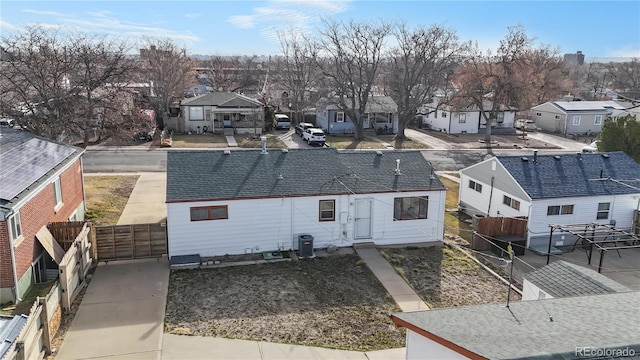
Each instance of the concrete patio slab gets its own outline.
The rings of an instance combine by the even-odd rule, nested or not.
[[[315,347],[291,345],[263,342],[259,343],[263,360],[297,359],[304,360],[340,359],[365,360],[367,359],[363,352],[339,350]]]
[[[166,205],[166,173],[162,172],[154,172],[152,173],[139,173],[140,176],[118,221],[118,225],[157,223],[166,221],[167,214]]]
[[[262,359],[259,344],[255,341],[228,339],[197,336],[186,336],[170,334],[164,334],[161,360],[178,360],[189,359],[193,360],[218,359],[241,360],[258,360]]]

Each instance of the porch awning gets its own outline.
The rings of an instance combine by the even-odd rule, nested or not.
[[[65,254],[65,252],[63,249],[55,239],[46,226],[44,226],[37,232],[36,237],[53,260],[59,265]]]

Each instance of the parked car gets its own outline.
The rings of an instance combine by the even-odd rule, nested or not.
[[[14,125],[14,120],[9,118],[1,118],[0,121],[0,126],[13,127]]]
[[[534,120],[528,119],[517,119],[515,123],[516,128],[522,130],[530,131],[534,131],[538,129],[536,125]]]
[[[325,136],[324,132],[320,129],[316,128],[307,128],[304,133],[303,138],[309,145],[314,144],[318,144],[322,146],[324,146],[325,142]]]
[[[289,129],[291,125],[290,120],[288,116],[283,114],[275,114],[276,124],[276,130],[280,129],[284,129],[288,130]]]
[[[594,153],[598,152],[598,146],[599,140],[595,140],[590,144],[588,145],[583,147],[582,150],[583,153]]]
[[[302,138],[303,136],[303,135],[308,128],[313,128],[314,126],[314,125],[310,123],[305,123],[303,122],[296,125],[295,130],[295,132],[299,134]]]

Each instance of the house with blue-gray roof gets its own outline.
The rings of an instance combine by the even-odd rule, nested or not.
[[[443,241],[444,230],[445,187],[434,173],[431,165],[419,151],[340,151],[331,148],[309,149],[266,149],[263,144],[263,149],[228,151],[172,151],[167,153],[167,232],[170,257],[196,255],[203,257],[298,249],[301,236],[310,235],[314,248],[345,247],[364,242],[372,242],[378,245],[404,244]]]
[[[525,217],[527,222],[527,246],[533,248],[546,247],[549,242],[551,225],[596,224],[608,225],[613,223],[619,229],[632,229],[634,210],[638,209],[640,198],[640,165],[623,152],[611,152],[607,153],[539,155],[535,151],[529,156],[497,156],[460,170],[459,206],[461,210],[472,216],[480,215],[484,216]],[[577,236],[559,231],[553,234],[552,243],[553,247],[572,246],[577,240]]]

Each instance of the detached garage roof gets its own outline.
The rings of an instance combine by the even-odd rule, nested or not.
[[[311,196],[325,194],[373,193],[382,192],[440,190],[445,190],[444,186],[433,172],[432,166],[419,151],[351,152],[340,152],[334,148],[315,149],[269,150],[267,154],[262,154],[261,150],[213,151],[171,151],[167,153],[167,202],[194,201],[270,197]],[[400,175],[396,175],[397,160],[399,160]]]

